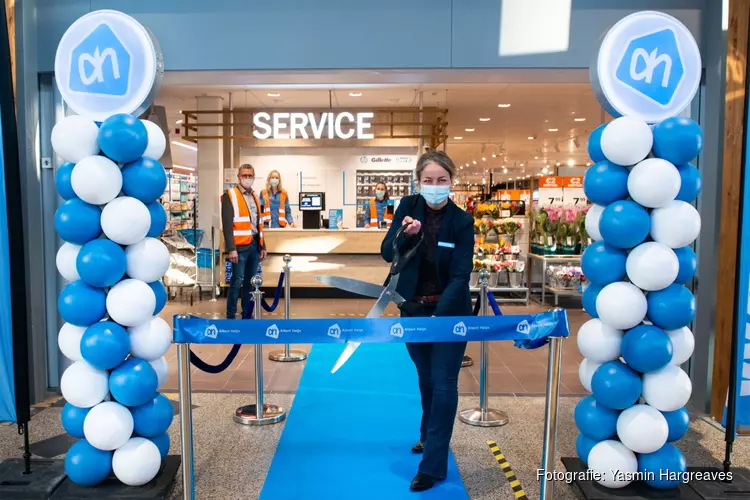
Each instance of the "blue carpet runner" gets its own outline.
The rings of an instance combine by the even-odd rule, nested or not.
[[[314,345],[307,362],[296,395],[260,496],[260,500],[281,500],[292,499],[391,500],[419,498],[461,500],[469,498],[452,455],[449,459],[449,477],[429,491],[417,494],[409,492],[409,485],[416,472],[421,456],[410,453],[410,449],[417,440],[421,410],[415,369],[403,344],[362,344],[346,364],[335,374],[329,373],[344,345]]]

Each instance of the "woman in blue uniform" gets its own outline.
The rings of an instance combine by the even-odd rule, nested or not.
[[[408,301],[402,308],[401,316],[469,316],[473,313],[469,287],[474,245],[473,218],[449,199],[450,190],[456,169],[451,159],[442,152],[432,151],[421,156],[416,166],[416,176],[420,185],[420,195],[403,197],[395,214],[393,223],[381,246],[381,254],[386,262],[393,262],[393,240],[399,227],[407,226],[398,243],[401,255],[420,240],[415,236],[424,232],[421,248],[400,273],[397,292]],[[412,491],[425,491],[447,476],[449,450],[458,403],[458,379],[467,342],[445,342],[440,343],[407,343],[407,349],[417,371],[423,412],[419,432],[419,442],[411,449],[415,453],[423,453],[422,461],[411,485]]]

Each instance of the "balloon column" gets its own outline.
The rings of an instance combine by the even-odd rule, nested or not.
[[[62,414],[62,426],[71,436],[81,439],[70,447],[65,460],[66,473],[75,484],[96,486],[113,473],[124,484],[134,486],[146,484],[156,476],[170,447],[167,431],[173,419],[173,408],[169,400],[157,390],[167,379],[167,363],[164,357],[172,340],[171,326],[157,315],[165,305],[168,294],[160,280],[169,267],[169,251],[158,238],[166,226],[166,213],[158,201],[167,186],[166,171],[158,161],[166,149],[166,138],[158,126],[127,114],[115,114],[100,124],[81,116],[68,116],[55,126],[51,135],[54,151],[67,162],[59,168],[56,177],[57,190],[64,201],[55,214],[55,229],[64,242],[57,254],[57,270],[69,282],[59,295],[58,310],[65,323],[59,332],[58,343],[63,355],[72,362],[61,377],[61,392],[66,401]]]
[[[680,368],[693,354],[694,338],[688,326],[693,319],[697,302],[686,285],[696,273],[696,256],[690,245],[697,239],[701,225],[700,215],[691,203],[698,198],[702,180],[692,161],[701,151],[704,136],[698,124],[686,117],[674,116],[652,126],[634,117],[623,116],[593,131],[587,148],[593,161],[584,178],[585,194],[594,204],[586,216],[586,230],[595,242],[582,255],[582,270],[591,283],[584,292],[584,308],[593,318],[581,327],[577,341],[584,359],[578,371],[582,385],[593,394],[583,399],[575,409],[575,421],[580,433],[577,440],[577,454],[605,487],[620,488],[639,478],[654,488],[671,489],[681,485],[687,462],[674,443],[686,435],[690,420],[686,407],[692,391],[690,377]]]

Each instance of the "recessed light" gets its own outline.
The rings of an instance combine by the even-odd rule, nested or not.
[[[187,144],[177,141],[171,141],[172,144],[188,149],[195,151],[197,151],[197,147],[192,145]]]
[[[498,157],[497,156],[497,155],[493,153],[492,156],[494,158]]]
[[[475,166],[477,163],[477,162],[473,160],[472,162]]]
[[[587,119],[585,118],[575,118],[574,121],[579,122],[583,122]]]
[[[266,96],[271,97],[280,97],[281,94],[279,93],[270,92],[266,94],[268,95]]]
[[[568,166],[571,167],[576,164],[576,162],[572,160],[568,160]]]
[[[349,95],[351,97],[358,97],[362,96],[362,93],[358,92],[350,92]]]
[[[501,108],[507,108],[511,106],[510,104],[498,104],[498,107]]]
[[[556,166],[560,166],[561,165],[560,162],[556,162]]]
[[[526,178],[530,178],[532,176],[528,175],[527,174]]]
[[[586,166],[590,166],[591,164],[591,162],[587,162],[586,165]]]
[[[482,161],[486,161],[486,157],[482,157]]]
[[[177,120],[176,123],[178,125],[183,124],[183,120]]]
[[[517,176],[516,179],[521,179],[521,177],[519,176]]]
[[[533,140],[536,138],[533,136],[528,136],[528,140]]]
[[[470,128],[465,129],[466,132],[472,132],[476,129]]]
[[[535,156],[534,159],[537,160],[538,160],[538,156]]]
[[[524,167],[524,163],[520,163],[520,166],[523,167]]]
[[[461,136],[458,136],[454,137],[454,140],[461,140],[464,138]]]
[[[559,130],[556,128],[552,128],[548,129],[548,132],[556,132]]]
[[[479,121],[484,122],[486,122],[490,121],[490,118],[479,118]]]
[[[463,169],[464,167],[465,166],[461,166],[460,169]]]
[[[191,167],[188,167],[180,165],[173,164],[173,168],[180,169],[182,169],[190,171],[195,171],[195,168]]]

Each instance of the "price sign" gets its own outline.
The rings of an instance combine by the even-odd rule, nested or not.
[[[586,206],[588,202],[583,189],[583,176],[572,176],[568,177],[563,177],[563,206],[582,208]]]
[[[539,205],[543,207],[552,206],[562,206],[564,201],[563,197],[564,193],[563,188],[563,178],[558,176],[548,176],[546,177],[541,177],[539,187]]]

